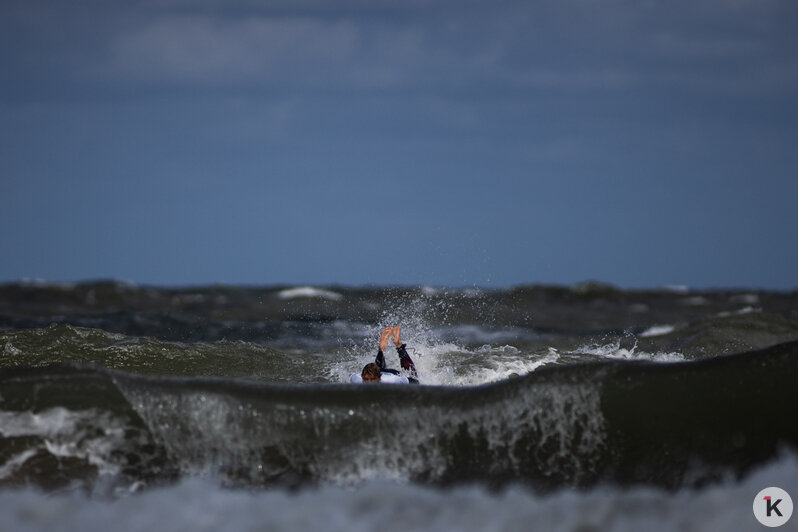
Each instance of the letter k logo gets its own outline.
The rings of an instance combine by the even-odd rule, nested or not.
[[[783,525],[789,520],[792,515],[793,509],[793,501],[789,494],[784,490],[778,487],[772,486],[760,491],[753,500],[753,513],[759,523],[768,527],[778,527]]]
[[[782,499],[778,499],[775,503],[772,503],[772,499],[771,496],[766,496],[763,498],[766,502],[767,505],[766,514],[769,518],[774,511],[779,517],[783,517],[782,513],[779,511],[778,506],[780,502],[781,504]]]

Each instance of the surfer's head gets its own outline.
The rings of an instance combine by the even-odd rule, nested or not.
[[[375,363],[370,363],[365,365],[361,373],[361,376],[364,383],[369,382],[379,382],[380,380],[381,374],[379,366]]]

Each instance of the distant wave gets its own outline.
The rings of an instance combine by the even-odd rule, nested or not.
[[[277,294],[279,298],[283,299],[304,298],[312,298],[316,297],[325,299],[340,300],[344,297],[339,293],[328,290],[310,287],[300,287],[282,290]]]

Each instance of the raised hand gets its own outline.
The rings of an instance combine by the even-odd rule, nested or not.
[[[393,341],[395,345],[397,348],[401,347],[402,343],[400,337],[400,330],[401,326],[395,326],[394,325],[392,335],[393,333]]]
[[[393,333],[393,327],[387,327],[381,332],[380,343],[380,350],[384,351],[387,347],[387,343],[389,338]]]

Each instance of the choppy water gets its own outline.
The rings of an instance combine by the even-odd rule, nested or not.
[[[373,529],[378,522],[412,523],[412,528],[478,530],[542,529],[728,529],[726,516],[706,517],[703,507],[728,507],[729,515],[752,521],[751,498],[769,484],[798,492],[796,453],[798,433],[798,293],[670,290],[628,292],[597,284],[487,291],[477,289],[298,287],[162,289],[110,282],[69,285],[22,283],[0,286],[0,493],[0,509],[16,529],[85,530],[109,512],[122,517],[121,528],[212,529],[224,521],[246,530],[267,523],[278,529]],[[380,328],[399,323],[424,386],[348,385],[347,376],[373,359]],[[389,349],[388,363],[399,363]]]

